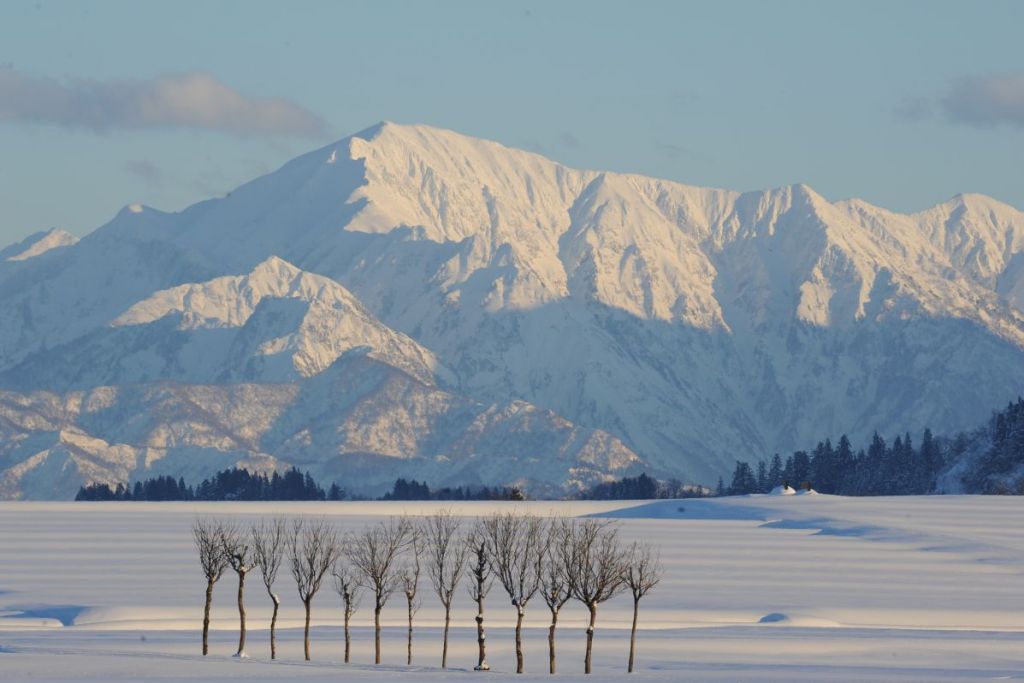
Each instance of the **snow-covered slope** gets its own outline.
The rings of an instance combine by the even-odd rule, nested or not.
[[[0,392],[0,498],[71,498],[84,480],[111,484],[167,474],[196,481],[226,467],[241,466],[263,472],[297,465],[324,482],[337,481],[354,493],[380,493],[401,476],[425,479],[436,485],[507,483],[521,485],[535,493],[551,495],[638,471],[639,457],[617,439],[600,430],[579,427],[551,412],[520,401],[487,405],[453,394],[372,357],[373,353],[364,348],[348,352],[321,374],[287,383],[201,385],[173,383],[136,384],[56,394],[45,390],[28,393]]]
[[[327,278],[306,273],[273,256],[245,275],[220,277],[205,283],[187,284],[159,291],[130,307],[108,325],[71,342],[33,354],[5,374],[5,384],[25,389],[44,388],[57,391],[160,380],[199,383],[255,382],[287,382],[322,372],[346,351],[366,347],[370,355],[429,383],[438,380],[449,387],[457,383],[452,372],[443,367],[429,350],[378,322],[341,284]]]
[[[0,380],[11,389],[70,388],[157,378],[210,382],[311,380],[352,343],[340,322],[351,319],[363,336],[379,329],[346,312],[359,310],[393,331],[371,343],[384,362],[423,380],[428,371],[452,392],[489,405],[525,401],[621,439],[657,472],[708,481],[732,467],[734,460],[808,445],[829,434],[933,428],[946,431],[973,426],[1024,387],[1024,213],[985,197],[967,195],[914,215],[896,214],[857,200],[830,202],[804,185],[747,193],[699,188],[639,176],[574,170],[532,154],[435,128],[384,123],[298,158],[220,198],[172,215],[134,205],[77,244],[13,271],[0,269]],[[271,256],[293,265],[297,272],[262,283],[254,274],[273,270]],[[186,355],[160,345],[184,336],[193,349]],[[265,364],[249,375],[253,357]]]
[[[55,228],[48,231],[37,232],[19,242],[0,250],[0,260],[11,262],[23,261],[40,255],[56,248],[70,246],[77,242],[78,238],[68,232]]]

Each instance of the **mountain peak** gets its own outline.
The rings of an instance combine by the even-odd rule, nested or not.
[[[54,249],[73,245],[79,241],[77,237],[61,229],[53,228],[47,231],[41,231],[33,234],[23,240],[0,251],[0,261],[4,260],[13,262],[26,260],[40,255]]]
[[[360,347],[369,347],[371,356],[401,369],[422,382],[432,384],[437,377],[447,384],[455,377],[427,350],[408,337],[387,327],[366,310],[354,295],[334,280],[304,271],[276,256],[271,256],[243,275],[225,276],[201,283],[186,284],[157,292],[132,307],[112,322],[113,327],[135,327],[152,324],[170,315],[179,315],[178,330],[183,331],[240,330],[251,339],[271,335],[253,352],[260,356],[290,355],[294,369],[300,376],[310,376],[323,371],[343,354]]]

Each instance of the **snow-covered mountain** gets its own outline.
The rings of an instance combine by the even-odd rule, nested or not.
[[[219,198],[172,215],[134,204],[79,242],[0,269],[0,385],[20,396],[69,396],[107,386],[259,387],[288,386],[300,394],[327,381],[354,357],[475,406],[527,406],[544,420],[522,418],[519,429],[552,435],[554,420],[593,436],[591,449],[572,462],[617,463],[708,482],[742,459],[808,445],[825,435],[846,432],[854,438],[928,425],[942,431],[971,427],[1024,387],[1024,213],[986,197],[965,194],[918,214],[896,214],[857,200],[830,202],[803,185],[746,193],[692,187],[639,176],[574,170],[531,153],[433,128],[384,123],[308,154]],[[351,414],[339,438],[340,405],[314,418],[312,404],[288,415],[307,445],[269,429],[243,449],[247,454],[313,463],[327,472],[363,424],[376,445],[394,438],[394,452],[410,453],[427,438],[436,463],[454,462],[454,432]],[[430,482],[448,475],[482,480],[510,432],[488,422],[474,457],[455,464],[436,464]],[[349,384],[338,379],[329,398],[345,403]],[[178,417],[167,407],[148,418],[170,422]],[[0,463],[8,472],[22,462],[8,453]],[[553,482],[573,480],[567,464]]]
[[[34,233],[20,242],[10,245],[0,250],[0,261],[16,262],[23,261],[42,254],[53,249],[70,246],[77,242],[78,238],[68,232],[55,228],[50,230]]]

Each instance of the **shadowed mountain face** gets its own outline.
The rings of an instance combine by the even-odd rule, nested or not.
[[[969,194],[915,215],[895,214],[855,200],[831,203],[804,186],[739,194],[635,176],[572,170],[530,153],[432,128],[383,124],[299,158],[227,195],[172,215],[134,205],[82,240],[0,265],[0,384],[16,397],[44,390],[60,400],[104,386],[257,387],[285,405],[289,437],[279,424],[245,440],[227,424],[224,443],[200,446],[233,457],[302,464],[373,489],[394,476],[392,455],[430,457],[430,481],[507,483],[540,459],[546,480],[568,486],[640,468],[708,482],[742,459],[809,445],[826,434],[866,435],[927,426],[946,431],[973,426],[1024,386],[1024,213],[985,197]],[[353,353],[389,373],[505,420],[481,420],[475,439],[463,438],[463,418],[379,419],[409,394],[384,392],[371,410],[345,413],[362,381],[345,380]],[[48,495],[45,484],[20,489],[27,450],[6,448],[0,454],[8,495]],[[139,418],[174,423],[181,408],[140,408]],[[92,435],[131,448],[143,448],[138,436]],[[40,431],[20,426],[17,439],[32,441]],[[125,477],[141,474],[151,466],[139,459]],[[340,465],[358,450],[360,467]],[[325,391],[317,402],[302,397]]]

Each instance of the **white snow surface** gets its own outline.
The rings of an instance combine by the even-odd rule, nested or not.
[[[0,261],[16,262],[24,261],[43,254],[53,249],[74,245],[78,241],[77,237],[65,231],[55,228],[48,231],[34,233],[20,242],[0,250]]]
[[[368,346],[380,360],[422,379],[427,370],[452,393],[489,406],[524,401],[580,427],[612,436],[655,473],[709,482],[729,472],[738,453],[754,457],[801,448],[845,432],[858,444],[872,434],[974,428],[1024,386],[1024,213],[982,195],[961,195],[921,213],[897,214],[858,200],[831,202],[804,185],[744,193],[695,187],[641,176],[572,169],[534,154],[431,127],[383,123],[302,156],[220,198],[171,214],[148,207],[128,208],[79,242],[20,262],[0,264],[0,386],[12,392],[85,390],[153,381],[204,384],[292,382],[291,375],[315,376],[353,345]],[[169,423],[189,423],[189,414],[151,415]]]
[[[641,603],[637,679],[665,681],[942,681],[1019,680],[1024,662],[1024,601],[1019,586],[1024,554],[1024,529],[1009,522],[1024,512],[1021,498],[960,496],[852,499],[824,496],[763,496],[679,501],[497,504],[450,503],[456,514],[470,517],[499,510],[528,509],[543,515],[594,515],[618,521],[624,541],[643,540],[658,547],[664,568],[664,581]],[[404,666],[405,602],[395,595],[384,609],[384,666],[372,666],[372,611],[364,604],[354,618],[353,664],[342,665],[339,597],[326,586],[313,602],[312,663],[301,661],[301,607],[285,567],[276,588],[283,601],[279,629],[281,660],[268,661],[269,600],[255,574],[247,580],[248,660],[232,659],[237,641],[236,583],[230,571],[215,587],[211,656],[198,655],[204,582],[195,559],[189,528],[196,515],[221,515],[242,523],[268,514],[323,516],[345,532],[395,513],[426,514],[450,505],[417,503],[282,503],[270,504],[30,503],[6,502],[0,510],[0,678],[6,681],[207,680],[439,680],[475,675],[475,609],[463,590],[454,603],[449,672],[438,669],[442,612],[427,585],[416,621],[413,667]],[[595,638],[595,680],[623,680],[632,603],[621,595],[600,607]],[[512,680],[514,609],[497,586],[487,599],[486,620],[491,677]],[[558,632],[560,679],[580,681],[586,611],[570,602],[563,611]],[[547,610],[538,597],[527,605],[525,627],[526,675],[515,680],[547,680]]]

